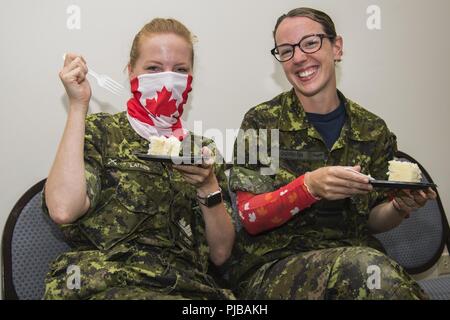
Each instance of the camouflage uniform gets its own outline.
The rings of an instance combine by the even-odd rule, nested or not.
[[[293,217],[290,221],[275,229],[256,236],[251,236],[242,228],[237,235],[233,259],[230,263],[229,277],[241,298],[297,299],[312,298],[348,299],[371,298],[425,298],[424,294],[416,283],[394,262],[377,250],[383,251],[381,244],[370,235],[367,225],[369,210],[388,199],[385,193],[374,191],[366,195],[357,195],[345,200],[333,201],[322,200]],[[338,93],[341,101],[345,101],[347,118],[341,133],[332,150],[328,150],[319,133],[307,120],[306,115],[295,93],[291,90],[251,109],[245,116],[241,128],[247,133],[237,137],[234,160],[239,161],[236,153],[239,143],[246,143],[245,164],[234,166],[230,174],[230,188],[258,194],[274,191],[307,172],[326,166],[353,166],[359,164],[362,172],[378,179],[386,179],[388,160],[392,159],[396,148],[396,137],[389,131],[384,121]],[[261,174],[262,163],[267,164],[267,159],[258,158],[258,163],[251,164],[248,146],[256,141],[259,146],[271,143],[270,133],[258,141],[258,129],[279,129],[279,167],[272,176]],[[381,289],[369,291],[364,280],[371,276],[367,272],[368,265],[378,265],[381,270]]]
[[[86,121],[85,145],[84,150],[87,191],[91,204],[87,213],[75,223],[61,226],[64,234],[74,247],[73,251],[60,255],[52,264],[46,278],[45,299],[233,299],[231,291],[219,288],[208,273],[209,249],[206,241],[204,221],[196,199],[196,188],[185,182],[179,172],[170,169],[166,164],[139,160],[133,153],[148,153],[148,143],[134,132],[127,120],[126,112],[113,115],[102,113],[88,116]],[[71,264],[80,267],[81,283],[79,289],[68,289],[68,268]],[[199,155],[202,144],[211,146],[211,140],[200,141],[191,134],[182,142],[182,146],[189,145],[188,149]],[[215,173],[226,195],[227,185],[223,167],[216,164]],[[230,212],[229,200],[224,202]]]

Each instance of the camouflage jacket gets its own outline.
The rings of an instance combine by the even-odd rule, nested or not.
[[[352,101],[347,99],[338,91],[339,97],[345,104],[347,118],[339,137],[330,151],[319,133],[308,121],[304,110],[294,91],[291,90],[253,108],[245,115],[241,128],[246,134],[239,135],[235,143],[234,162],[239,163],[239,152],[245,151],[245,164],[235,165],[230,174],[230,188],[235,191],[240,190],[258,194],[274,191],[307,172],[326,166],[351,166],[359,164],[362,168],[362,172],[378,179],[386,179],[388,160],[392,160],[396,147],[396,138],[388,129],[384,121]],[[367,225],[369,210],[387,199],[386,194],[374,191],[367,195],[355,196],[345,200],[335,201],[322,200],[298,214],[285,224],[277,228],[256,236],[251,236],[243,229],[238,233],[235,252],[236,262],[231,269],[235,279],[239,278],[266,263],[295,253],[333,247],[359,245],[368,245],[379,248],[374,239],[370,236]],[[267,147],[268,160],[260,155],[255,163],[248,161],[255,152],[249,152],[249,147],[257,141],[258,147],[271,144],[271,133],[261,136],[259,129],[279,129],[279,139],[273,143],[279,147],[279,164],[272,174],[263,174],[264,165],[274,164],[270,157],[270,147]],[[238,151],[239,144],[246,147]]]
[[[204,222],[196,197],[196,189],[185,181],[179,172],[171,169],[165,163],[139,160],[134,153],[147,153],[149,143],[138,135],[129,124],[125,112],[113,115],[102,113],[89,115],[86,120],[84,156],[85,160],[85,174],[87,182],[87,191],[91,204],[87,213],[73,224],[63,225],[62,229],[67,239],[74,245],[75,249],[84,250],[98,249],[113,255],[117,253],[122,254],[125,249],[134,243],[161,256],[163,260],[172,261],[181,268],[194,269],[205,273],[208,267],[209,251],[205,235]],[[202,145],[213,146],[212,141],[190,134],[182,143],[183,151],[185,145],[190,143],[190,150],[199,155]],[[225,205],[231,214],[229,202],[227,182],[223,166],[215,164],[215,173],[223,191]],[[42,207],[47,211],[45,200]]]

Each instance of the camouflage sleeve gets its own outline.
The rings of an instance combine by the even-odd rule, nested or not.
[[[238,190],[258,194],[274,191],[275,189],[273,178],[269,175],[265,175],[262,171],[265,165],[261,164],[258,149],[262,139],[259,135],[259,127],[257,123],[257,116],[258,109],[253,109],[246,114],[244,118],[238,135],[234,143],[233,162],[233,166],[230,172],[230,177],[229,184],[232,191]]]
[[[90,200],[90,206],[89,211],[93,210],[97,205],[99,201],[101,192],[101,174],[103,166],[102,149],[103,151],[103,140],[106,134],[104,123],[105,114],[92,114],[87,116],[86,121],[85,135],[84,152],[85,173],[87,194]]]
[[[87,187],[87,193],[90,200],[90,207],[87,214],[97,206],[100,197],[101,185],[100,175],[102,166],[102,160],[101,151],[102,147],[101,138],[102,137],[101,130],[102,127],[100,123],[101,119],[101,115],[89,115],[86,119],[85,139],[84,148],[85,172]],[[69,224],[64,224],[59,226],[66,240],[72,245],[76,246],[84,242],[84,237],[79,230],[76,223]],[[49,215],[48,208],[45,199],[45,185],[41,199],[41,207],[45,215]]]
[[[84,147],[84,158],[87,193],[91,203],[89,211],[97,205],[99,200],[101,185],[100,175],[102,166],[102,158],[101,154],[102,144],[101,115],[94,114],[87,116],[86,121],[85,138]],[[47,215],[49,215],[48,208],[45,199],[45,186],[41,198],[41,205],[43,212]]]
[[[395,134],[390,131],[384,122],[383,123],[384,128],[381,133],[374,151],[373,161],[371,162],[370,172],[373,177],[380,180],[387,180],[388,178],[387,174],[388,170],[388,161],[392,160],[394,156],[397,151],[397,143]],[[384,202],[388,200],[388,196],[386,191],[381,190],[379,191],[374,191],[369,194],[369,208],[371,209]]]

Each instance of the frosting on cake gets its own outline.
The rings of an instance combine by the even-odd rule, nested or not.
[[[422,175],[421,171],[417,164],[408,162],[393,160],[389,162],[389,171],[388,173],[389,177],[389,181],[415,182],[420,182]]]
[[[162,137],[154,136],[150,136],[150,143],[148,153],[150,155],[176,156],[178,156],[180,152],[181,142],[176,138],[172,136],[168,138],[161,136]]]

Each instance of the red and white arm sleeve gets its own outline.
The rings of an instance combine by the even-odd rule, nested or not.
[[[255,235],[264,231],[272,229],[281,225],[288,221],[299,212],[317,202],[319,199],[314,197],[309,191],[304,182],[304,174],[290,183],[273,192],[256,195],[251,193],[240,191],[237,192],[237,205],[241,222],[248,233]]]

